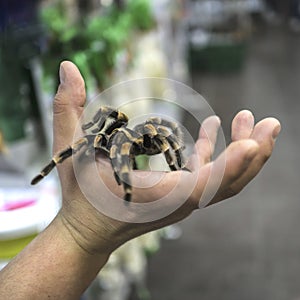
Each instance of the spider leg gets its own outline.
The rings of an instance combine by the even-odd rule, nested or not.
[[[166,137],[170,134],[169,130],[163,126],[157,126],[157,124],[151,123],[147,123],[147,120],[145,123],[137,125],[134,129],[143,136],[143,145],[144,153],[148,155],[154,155],[163,152],[164,155],[169,166],[172,171],[179,170],[175,163],[173,156],[170,151],[170,145]]]
[[[116,128],[120,127],[124,124],[127,124],[128,120],[128,117],[123,113],[110,107],[106,106],[102,106],[97,112],[93,118],[93,120],[87,123],[82,125],[82,129],[85,130],[90,128],[95,125],[97,126],[90,132],[95,133],[99,132],[104,129],[106,125],[108,126],[105,130],[106,131],[110,131],[110,133]],[[110,124],[108,125],[107,124],[107,120],[110,120],[108,119],[113,119],[114,121]]]
[[[107,135],[111,135],[114,130],[116,129],[127,125],[127,121],[122,120],[116,119],[118,120],[115,120],[109,124],[105,130],[105,134]]]
[[[82,129],[85,130],[90,128],[100,120],[102,113],[103,108],[101,106],[100,108],[96,113],[93,118],[92,121],[89,122],[82,125]],[[104,127],[104,124],[103,125]]]
[[[63,150],[56,155],[54,155],[51,161],[43,168],[39,174],[32,179],[31,184],[34,185],[38,183],[40,181],[46,176],[55,168],[57,164],[61,163],[68,158],[80,150],[83,146],[88,145],[91,139],[91,136],[86,136],[80,139],[72,145]]]
[[[132,166],[133,170],[138,170],[138,166],[135,158],[132,154],[131,158],[132,162]]]
[[[183,133],[181,129],[176,122],[174,122],[158,117],[153,117],[148,119],[145,123],[148,124],[153,124],[157,129],[160,134],[165,136],[168,142],[174,151],[175,153],[177,162],[180,169],[187,170],[184,166],[186,163],[184,158],[183,151],[185,147],[182,142],[183,138]]]
[[[169,128],[174,134],[180,142],[183,138],[183,133],[181,129],[176,122],[173,122],[166,119],[164,119],[160,117],[152,117],[148,119],[147,119],[145,123],[146,124],[152,124],[155,126],[163,126]]]
[[[125,193],[124,198],[125,201],[130,202],[132,197],[132,187],[131,183],[130,172],[133,168],[135,164],[132,153],[133,147],[138,141],[142,141],[142,137],[138,135],[133,131],[127,128],[123,127],[124,128],[119,128],[112,138],[112,145],[110,149],[110,156],[112,167],[114,171],[114,175],[116,180],[119,185],[122,185]]]
[[[118,184],[120,185],[122,184],[125,193],[124,198],[124,200],[130,202],[131,200],[132,189],[130,177],[129,173],[130,171],[130,159],[128,153],[130,152],[131,144],[131,143],[126,142],[128,143],[123,143],[120,150],[121,150],[121,156],[119,153],[117,154],[118,147],[115,144],[111,149],[111,161],[114,172],[114,176]]]
[[[118,148],[116,145],[113,145],[110,149],[110,154],[111,164],[114,172],[114,176],[116,181],[118,185],[121,185],[121,180],[118,174],[118,169],[117,167],[119,163],[118,160],[118,156],[117,152]]]
[[[160,135],[156,135],[154,138],[154,142],[155,142],[157,146],[163,153],[169,166],[172,171],[176,171],[178,169],[176,165],[173,157],[171,153],[170,152],[170,147],[167,141],[164,137]]]
[[[184,168],[185,162],[185,161],[183,153],[184,146],[182,145],[181,144],[177,137],[174,133],[170,132],[163,126],[158,126],[157,129],[158,133],[162,136],[164,136],[174,151],[176,158],[177,163],[179,168],[181,169]]]
[[[174,159],[170,151],[170,146],[173,148],[171,144],[169,142],[167,137],[171,134],[170,133],[164,126],[155,126],[154,124],[145,125],[147,126],[152,126],[152,127],[151,131],[155,132],[154,140],[158,145],[158,147],[160,150],[164,155],[169,166],[172,171],[178,170],[178,168],[175,163]],[[179,168],[181,167],[178,164]]]
[[[97,136],[96,134],[93,144],[93,148],[97,149],[101,149],[105,148],[106,143],[105,138],[106,137],[102,134],[98,134]]]

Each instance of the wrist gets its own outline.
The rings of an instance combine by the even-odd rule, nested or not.
[[[112,252],[122,244],[124,243],[121,236],[118,232],[122,226],[117,221],[109,219],[105,216],[99,213],[92,207],[93,211],[87,212],[81,218],[79,213],[71,214],[69,210],[62,208],[56,218],[65,235],[69,239],[79,248],[88,255],[92,256],[99,255],[108,259]]]
[[[42,232],[1,271],[0,278],[0,291],[1,299],[63,299],[65,300],[78,299],[94,279],[105,264],[109,258],[109,254],[104,252],[92,253],[80,245],[76,237],[65,225],[60,213],[59,213],[49,226]]]

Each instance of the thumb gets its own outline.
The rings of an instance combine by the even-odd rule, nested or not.
[[[61,63],[59,72],[60,80],[60,84],[54,100],[53,109],[53,133],[54,137],[53,144],[53,152],[55,153],[69,146],[72,142],[77,123],[83,111],[86,95],[84,81],[77,67],[71,62],[65,61]]]

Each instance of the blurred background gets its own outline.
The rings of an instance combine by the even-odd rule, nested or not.
[[[300,146],[299,124],[300,100],[300,1],[258,0],[58,0],[51,1],[26,0],[0,0],[0,269],[30,241],[30,240],[52,220],[60,206],[60,194],[56,173],[51,174],[36,188],[29,185],[31,178],[50,157],[52,140],[52,101],[58,82],[58,70],[61,60],[72,60],[79,68],[86,82],[88,101],[117,82],[144,77],[165,77],[179,81],[191,87],[203,96],[221,119],[226,142],[230,143],[230,123],[235,114],[245,108],[252,110],[257,120],[267,116],[277,117],[281,121],[283,129],[272,157],[263,170],[243,192],[224,203],[195,212],[189,219],[170,227],[149,234],[132,241],[116,251],[102,272],[81,298],[87,300],[130,300],[229,299],[300,300],[300,249],[299,226],[300,206],[298,150]],[[170,114],[182,123],[193,137],[197,136],[199,125],[191,115],[201,113],[202,105],[185,99],[187,111],[172,109]],[[166,108],[155,102],[137,108],[141,112],[166,112]],[[169,86],[150,86],[143,89],[162,90],[171,90]],[[106,104],[119,106],[121,94]]]

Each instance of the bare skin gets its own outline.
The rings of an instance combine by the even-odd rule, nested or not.
[[[183,185],[188,182],[198,174],[196,185],[189,198],[183,205],[167,217],[156,221],[138,224],[121,222],[108,217],[96,210],[83,195],[76,180],[71,160],[65,161],[58,169],[62,190],[63,202],[61,210],[48,228],[41,233],[16,257],[0,272],[0,299],[78,299],[104,265],[112,252],[121,245],[132,238],[161,227],[174,223],[187,217],[198,208],[200,199],[211,172],[218,172],[221,167],[222,158],[226,157],[225,171],[221,184],[209,205],[215,204],[233,196],[241,191],[257,174],[271,155],[277,137],[280,131],[280,122],[273,118],[266,118],[255,124],[254,118],[251,112],[245,110],[238,113],[232,122],[232,142],[216,160],[211,161],[220,120],[216,117],[210,117],[202,124],[192,157],[189,162],[189,167],[192,172],[180,171],[167,173],[157,185],[146,192],[138,189],[133,192],[133,202],[150,202],[160,197],[164,191],[169,189],[176,184],[178,177],[182,175]],[[84,82],[76,66],[70,62],[63,62],[60,71],[61,82],[54,101],[54,143],[53,148],[54,154],[72,143],[73,134],[85,104],[85,91]],[[110,164],[106,159],[98,158],[99,174],[114,193],[122,195],[122,189],[115,182]],[[156,176],[154,171],[150,176]]]

